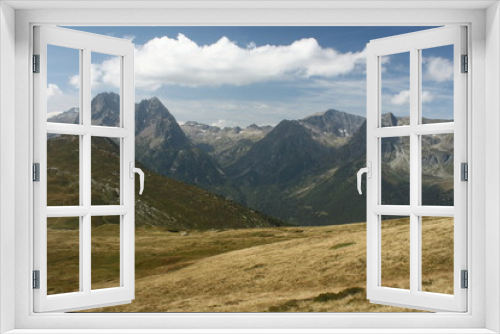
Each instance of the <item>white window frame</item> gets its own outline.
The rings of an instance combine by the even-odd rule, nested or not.
[[[10,75],[0,78],[0,91],[2,104],[0,130],[4,128],[5,121],[15,125],[15,149],[9,148],[8,131],[0,133],[0,182],[7,182],[2,184],[0,207],[4,211],[6,207],[4,184],[14,185],[7,173],[15,168],[15,220],[5,221],[8,211],[2,215],[1,235],[0,263],[2,274],[0,281],[2,330],[16,329],[15,333],[36,333],[38,328],[68,333],[85,328],[87,332],[98,333],[113,329],[127,329],[128,333],[143,332],[147,329],[166,329],[161,332],[181,332],[178,328],[194,329],[182,332],[246,332],[244,328],[253,328],[252,332],[289,332],[316,333],[355,332],[416,333],[410,328],[419,328],[421,333],[488,333],[500,331],[500,271],[499,258],[500,231],[498,224],[500,217],[500,176],[498,172],[500,138],[498,134],[500,101],[498,94],[500,87],[500,14],[497,1],[424,2],[408,1],[396,3],[399,9],[389,9],[396,4],[382,1],[373,2],[353,1],[349,2],[301,1],[288,2],[276,1],[232,4],[213,1],[182,4],[174,1],[165,3],[163,9],[120,9],[109,11],[91,7],[106,6],[106,1],[77,2],[78,9],[53,10],[59,6],[72,6],[64,2],[24,2],[9,1],[1,4],[0,24],[15,30],[15,62],[12,61],[13,45],[5,28],[0,34],[2,49],[0,56],[0,68]],[[33,314],[31,278],[32,223],[33,219],[30,176],[32,149],[32,112],[30,62],[32,39],[31,31],[34,24],[81,25],[402,25],[427,25],[461,24],[469,26],[470,60],[468,130],[471,135],[468,143],[470,155],[469,214],[469,255],[470,286],[468,290],[469,312],[462,314],[446,313],[422,314],[157,314]],[[10,5],[36,9],[16,11],[13,23]],[[15,100],[10,96],[9,80],[15,83]],[[5,111],[5,106],[15,105],[15,117]],[[6,284],[15,282],[15,291],[11,292]],[[15,63],[15,75],[7,68]],[[9,239],[15,233],[15,246]],[[9,158],[15,159],[15,164],[7,162]],[[144,0],[144,8],[150,3]],[[45,6],[52,10],[40,10]],[[142,5],[133,4],[132,8]]]
[[[460,312],[467,310],[467,290],[461,287],[461,270],[467,270],[467,229],[467,182],[461,180],[460,163],[467,163],[467,132],[466,127],[467,105],[467,73],[461,72],[461,56],[467,54],[466,28],[462,26],[450,26],[431,29],[374,40],[367,45],[367,162],[372,176],[367,179],[367,297],[371,302],[433,311],[444,310]],[[451,279],[454,293],[450,295],[422,291],[421,281],[422,273],[422,229],[421,220],[423,216],[452,217],[454,236],[453,267]],[[453,102],[454,117],[453,122],[422,124],[422,50],[449,45],[453,48]],[[422,205],[422,179],[421,154],[422,150],[421,135],[437,135],[449,133],[454,134],[454,206],[434,206]],[[409,78],[410,92],[409,115],[410,124],[405,126],[383,127],[381,123],[383,113],[381,100],[382,84],[382,70],[381,57],[399,54],[407,52],[409,56]],[[399,289],[382,285],[382,250],[381,219],[382,215],[405,216],[409,217],[409,289]],[[410,184],[408,205],[382,205],[382,190],[381,140],[393,137],[407,137],[410,143],[409,164],[409,178]]]
[[[135,160],[135,114],[134,60],[134,45],[128,40],[57,27],[37,26],[34,29],[34,53],[39,55],[39,73],[33,74],[34,94],[34,162],[40,163],[39,182],[33,183],[34,217],[33,223],[34,237],[34,270],[39,270],[39,289],[34,290],[34,312],[72,311],[128,303],[134,299],[135,283],[134,239],[135,229],[135,198],[133,172]],[[79,78],[80,82],[79,124],[52,123],[47,121],[47,45],[54,45],[77,50],[80,62]],[[75,217],[79,219],[79,288],[77,292],[48,295],[47,290],[47,219],[51,217]],[[80,203],[76,206],[47,206],[47,133],[78,136],[80,144],[79,155],[79,193]],[[120,100],[119,123],[116,127],[92,125],[91,118],[91,58],[93,52],[116,56],[120,58]],[[119,251],[120,285],[117,287],[92,290],[91,248],[92,238],[91,234],[92,216],[118,216],[120,247]],[[119,163],[120,177],[120,203],[116,205],[91,205],[91,141],[92,137],[102,137],[117,138],[120,143]]]

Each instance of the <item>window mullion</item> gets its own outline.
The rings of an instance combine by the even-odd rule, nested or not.
[[[91,52],[88,48],[83,50],[82,59],[81,85],[82,103],[82,111],[81,115],[82,119],[82,124],[88,129],[90,129],[91,121]],[[83,235],[81,245],[82,263],[83,291],[87,293],[91,292],[91,216],[89,211],[83,217],[83,222],[82,231]],[[80,161],[82,173],[82,192],[83,206],[87,208],[91,207],[91,134],[88,130],[82,137],[83,146],[82,153],[82,158]]]
[[[419,290],[420,280],[420,233],[419,222],[420,218],[413,211],[420,203],[420,169],[419,158],[420,138],[414,131],[415,127],[419,124],[419,103],[420,97],[419,53],[418,49],[414,48],[410,50],[410,126],[411,130],[410,137],[410,205],[411,209],[410,220],[410,292],[415,293]]]

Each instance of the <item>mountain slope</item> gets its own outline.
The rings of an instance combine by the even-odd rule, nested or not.
[[[198,230],[263,227],[279,226],[285,224],[281,221],[267,216],[204,190],[157,174],[139,163],[136,165],[145,171],[145,190],[143,195],[136,194],[136,226],[161,226],[176,230]],[[49,171],[47,183],[48,205],[78,205],[79,173],[74,171],[78,169],[78,156],[79,142],[72,136],[61,135],[48,140]],[[106,205],[119,203],[119,148],[117,144],[108,138],[100,138],[92,141],[92,205]],[[64,219],[60,219],[58,224],[64,225]],[[61,196],[61,187],[66,189]],[[68,197],[73,199],[68,203]],[[136,185],[136,190],[140,188]]]
[[[228,174],[238,182],[247,185],[271,185],[290,181],[310,169],[314,169],[316,164],[321,160],[327,149],[312,139],[310,135],[305,128],[296,121],[283,120],[266,136],[261,140],[255,143],[249,151],[241,158],[227,168]]]
[[[216,161],[203,151],[191,143],[167,108],[156,97],[142,101],[135,106],[136,136],[136,156],[139,161],[155,172],[192,184],[215,190],[227,182],[224,173]],[[119,114],[120,110],[119,101],[119,95],[112,93],[100,93],[92,99],[91,107],[92,125],[116,126],[120,123]],[[51,122],[70,123],[79,124],[78,108],[74,108],[52,117],[47,121]]]
[[[93,98],[91,102],[91,125],[110,126],[118,126],[120,123],[120,96],[115,93],[100,93]]]
[[[280,169],[286,169],[286,164],[301,164],[293,159],[300,159],[296,152],[312,151],[321,152],[322,148],[316,148],[312,145],[307,149],[299,145],[294,145],[293,140],[287,140],[285,134],[274,132],[274,137],[265,138],[255,145],[264,142],[262,152],[256,157],[250,157],[240,165],[248,167],[238,183],[244,193],[245,204],[258,210],[297,225],[333,225],[364,221],[366,217],[366,196],[358,194],[356,184],[356,174],[359,169],[366,166],[366,122],[364,122],[353,136],[343,145],[323,152],[324,157],[315,159],[315,163],[290,178],[281,178]],[[453,205],[452,173],[453,169],[453,135],[423,136],[423,184],[422,191],[425,205]],[[383,164],[382,185],[384,203],[398,205],[408,204],[409,196],[408,160],[409,141],[399,138],[391,138],[384,141],[382,149]],[[264,161],[273,162],[272,153],[273,142],[277,151],[284,154],[288,151],[283,148],[289,145],[298,148],[289,153],[290,159],[283,159],[276,161],[274,166],[263,167]],[[268,182],[259,183],[251,177],[256,174],[255,170],[259,172],[258,176]],[[252,165],[252,161],[259,161],[256,168]],[[397,125],[398,119],[392,115],[392,119]]]
[[[214,159],[191,143],[167,108],[156,98],[142,101],[136,105],[136,159],[156,172],[182,181],[206,187],[212,187],[221,185],[226,182],[225,174]]]

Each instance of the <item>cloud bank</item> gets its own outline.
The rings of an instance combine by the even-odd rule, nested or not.
[[[309,78],[314,76],[333,77],[348,74],[365,63],[365,51],[341,53],[331,48],[322,48],[314,38],[309,38],[298,40],[289,45],[271,45],[257,46],[251,43],[244,47],[239,46],[234,42],[225,37],[210,45],[199,45],[184,35],[180,34],[175,38],[170,38],[166,36],[152,39],[142,46],[137,46],[135,53],[135,74],[136,86],[141,89],[156,90],[167,84],[173,84],[193,87],[208,86],[234,85],[238,86],[275,80],[284,80],[302,78]],[[96,64],[92,66],[93,86],[117,86],[119,82],[119,59],[108,59],[100,64]]]

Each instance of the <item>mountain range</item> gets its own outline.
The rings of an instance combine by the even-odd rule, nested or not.
[[[157,174],[140,163],[136,165],[145,172],[146,185],[144,193],[139,196],[137,192],[139,188],[136,183],[136,191],[135,222],[137,227],[159,226],[168,228],[172,232],[191,230],[211,230],[284,226],[285,222],[261,213],[226,199],[221,196],[188,184]],[[79,173],[75,173],[79,168],[79,141],[77,136],[61,135],[49,138],[47,144],[47,202],[48,206],[79,205]],[[120,148],[111,138],[93,137],[91,145],[92,154],[91,159],[91,201],[93,205],[105,205],[120,204],[120,167],[119,162]],[[52,219],[52,227],[65,228],[72,218],[63,218]]]
[[[332,109],[297,120],[284,120],[275,126],[217,127],[191,121],[180,125],[158,98],[151,98],[136,104],[136,158],[141,164],[157,174],[208,190],[212,193],[267,215],[298,225],[333,225],[366,220],[366,197],[358,195],[356,188],[356,171],[365,165],[366,151],[366,121],[363,117]],[[423,146],[422,162],[424,174],[423,195],[434,205],[450,205],[453,201],[452,177],[453,165],[453,135],[422,136]],[[392,138],[382,143],[383,170],[382,177],[383,201],[391,204],[406,204],[409,195],[408,160],[409,147],[405,138]],[[92,122],[115,127],[119,121],[119,106],[116,102],[118,96],[113,93],[101,93],[92,100]],[[72,109],[51,118],[50,122],[78,122],[77,109]],[[384,114],[381,123],[386,126],[404,125],[408,123],[408,118],[399,118],[392,114]]]

